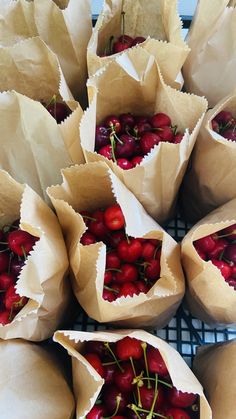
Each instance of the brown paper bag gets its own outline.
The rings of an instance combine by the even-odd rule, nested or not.
[[[1,374],[0,381],[0,418],[5,419],[73,419],[75,404],[72,392],[67,381],[65,373],[55,356],[50,349],[50,346],[43,348],[32,343],[17,339],[9,341],[0,341]]]
[[[100,322],[111,322],[134,327],[149,327],[154,325],[160,328],[167,324],[175,313],[184,293],[184,281],[179,258],[179,246],[160,226],[149,217],[135,197],[125,187],[106,164],[98,162],[69,168],[62,171],[63,179],[63,184],[48,188],[48,193],[56,210],[65,238],[69,255],[70,265],[73,272],[72,283],[76,297],[89,316]],[[162,240],[161,271],[161,277],[147,294],[127,298],[123,297],[111,303],[102,298],[102,293],[104,280],[106,247],[102,242],[87,246],[80,245],[80,239],[86,228],[82,218],[77,212],[86,210],[91,211],[101,208],[105,208],[115,202],[118,202],[122,209],[126,222],[126,233],[133,237],[144,237]]]
[[[217,103],[234,89],[236,84],[235,64],[236,54],[236,10],[234,9],[236,2],[227,0],[199,0],[197,10],[187,38],[188,45],[191,49],[183,68],[183,73],[185,81],[185,87],[187,91],[206,96],[211,107],[215,106]]]
[[[81,144],[87,161],[105,161],[122,181],[134,194],[142,204],[148,213],[160,223],[173,216],[177,194],[204,114],[207,107],[206,99],[176,91],[164,83],[155,59],[144,50],[133,50],[120,56],[95,76],[89,80],[88,84],[90,105],[81,121],[80,128]],[[162,142],[152,150],[143,160],[141,164],[130,170],[123,170],[111,161],[94,152],[95,140],[95,125],[101,123],[105,117],[112,113],[118,115],[127,111],[139,115],[147,114],[152,115],[158,112],[168,113],[174,125],[178,125],[178,130],[184,133],[184,138],[180,144],[174,144]]]
[[[236,348],[236,341],[232,339],[232,341],[199,347],[197,354],[194,360],[193,367],[195,373],[204,388],[211,407],[214,419],[235,419],[235,409],[236,408],[235,395],[236,389],[235,380],[231,378],[236,376],[236,362],[235,358]]]
[[[236,199],[235,199],[217,209],[198,222],[187,234],[183,240],[181,250],[183,267],[186,273],[188,287],[186,297],[190,310],[194,316],[211,325],[236,325],[236,313],[235,309],[236,299],[236,293],[233,288],[225,281],[218,268],[213,265],[211,261],[206,262],[199,256],[193,245],[193,241],[218,231],[236,223]]]
[[[69,116],[62,122],[58,128],[61,132],[56,136],[62,137],[69,155],[72,162],[83,163],[84,158],[80,143],[78,128],[83,112],[78,102],[75,101],[68,87],[56,56],[39,37],[22,40],[13,46],[9,47],[0,48],[0,60],[1,64],[0,81],[0,91],[14,90],[42,103],[49,103],[55,95],[58,102],[64,101],[74,114]]]
[[[102,331],[98,332],[58,331],[54,334],[54,340],[62,345],[68,352],[72,359],[72,368],[74,392],[76,403],[76,419],[83,419],[93,406],[104,383],[104,381],[88,362],[80,353],[83,349],[83,343],[91,340],[107,342],[115,342],[127,336],[141,340],[159,349],[167,367],[174,386],[184,392],[191,392],[200,396],[200,419],[211,419],[212,417],[210,408],[203,393],[202,387],[189,368],[185,363],[178,352],[167,343],[159,338],[141,330],[131,331],[133,330],[121,330],[123,331],[110,332]]]
[[[119,56],[121,54],[116,54],[106,57],[100,57],[104,52],[107,44],[111,36],[119,37],[121,34],[121,12],[123,7],[125,14],[125,34],[129,35],[133,37],[140,36],[147,38],[146,41],[136,48],[140,51],[140,48],[144,49],[156,58],[165,81],[174,87],[178,85],[175,81],[189,52],[188,48],[181,36],[181,22],[177,12],[177,6],[176,1],[164,0],[159,1],[153,0],[146,1],[142,0],[135,2],[131,0],[105,0],[101,13],[99,16],[90,40],[88,46],[88,50],[87,54],[89,75],[91,76],[100,68]]]
[[[0,324],[0,338],[5,339],[22,338],[34,341],[39,341],[50,337],[61,322],[67,308],[70,290],[70,284],[66,276],[68,268],[68,260],[65,245],[59,224],[55,215],[52,211],[34,191],[27,185],[18,184],[7,172],[0,170],[0,223],[1,227],[14,221],[20,218],[20,227],[24,230],[35,236],[41,238],[36,243],[33,250],[28,257],[17,282],[16,289],[19,295],[29,298],[28,302],[10,323],[4,326]]]
[[[0,93],[0,122],[1,128],[0,145],[1,149],[0,164],[0,168],[8,171],[17,181],[28,184],[40,195],[48,200],[45,190],[50,185],[61,180],[60,169],[69,166],[72,162],[69,153],[69,141],[75,139],[75,133],[70,134],[68,125],[74,125],[74,118],[76,119],[78,114],[72,115],[66,121],[66,127],[62,128],[59,126],[43,105],[13,91]]]
[[[89,0],[58,0],[57,4],[50,0],[34,0],[34,2],[29,2],[25,0],[18,0],[13,2],[9,0],[0,3],[0,12],[2,16],[0,27],[0,44],[4,46],[12,45],[19,41],[30,37],[39,35],[57,56],[69,87],[76,98],[84,105],[86,98],[86,88],[87,70],[86,57],[87,45],[91,34],[92,28],[91,13]]]
[[[236,142],[225,139],[219,134],[212,130],[212,126],[211,121],[220,111],[224,110],[231,111],[236,118],[236,89],[233,93],[224,99],[212,109],[207,112],[203,121],[196,143],[192,156],[190,167],[185,176],[182,192],[182,202],[186,218],[193,220],[198,220],[214,209],[236,197],[235,181],[236,171]]]

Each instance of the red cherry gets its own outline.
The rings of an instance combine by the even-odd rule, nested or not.
[[[116,248],[118,244],[120,241],[125,239],[126,238],[124,230],[120,230],[122,231],[112,231],[109,237],[109,243],[111,247]]]
[[[101,405],[96,405],[87,413],[86,418],[87,419],[101,419],[105,416],[106,412],[105,406],[100,404]]]
[[[146,285],[145,281],[141,280],[140,281],[136,281],[135,284],[138,290],[138,293],[137,294],[141,293],[145,293],[146,294],[149,290],[147,284]]]
[[[112,282],[113,276],[112,272],[110,271],[105,271],[104,278],[104,285],[108,285]]]
[[[134,388],[132,383],[134,378],[134,373],[132,367],[130,363],[126,363],[122,364],[122,370],[124,371],[116,371],[116,373],[114,375],[114,382],[119,389],[124,392],[131,392],[133,389]]]
[[[161,141],[173,142],[174,138],[174,135],[172,130],[171,127],[167,126],[164,126],[158,130],[158,134],[161,139]]]
[[[153,128],[158,128],[166,126],[171,126],[171,120],[168,115],[167,115],[164,113],[158,113],[156,114],[150,118],[150,122]]]
[[[110,302],[111,302],[115,301],[116,297],[115,293],[110,290],[107,290],[105,287],[103,290],[102,298],[107,301]]]
[[[138,239],[130,238],[129,241],[125,240],[120,241],[120,242],[117,247],[118,254],[120,258],[124,261],[131,263],[134,263],[142,254],[142,246],[139,240]]]
[[[82,236],[80,240],[80,243],[83,245],[90,245],[96,243],[97,241],[96,237],[91,233],[87,231],[82,235]]]
[[[174,387],[171,387],[173,388],[167,390],[167,398],[171,405],[175,407],[185,408],[190,406],[193,405],[197,398],[197,395],[192,393],[183,392],[179,390]]]
[[[135,124],[137,124],[141,122],[148,122],[148,117],[140,115],[136,115],[135,118]]]
[[[19,256],[23,256],[28,254],[32,250],[34,245],[38,239],[38,238],[33,236],[29,233],[25,231],[21,230],[14,230],[8,234],[7,241],[8,239],[8,245],[11,250]]]
[[[96,219],[95,220],[90,222],[88,229],[97,239],[101,240],[105,240],[107,235],[108,235],[108,230],[104,222],[104,215],[103,211],[99,210],[92,213],[92,218]]]
[[[147,351],[147,358],[149,371],[153,373],[156,373],[162,376],[166,376],[168,374],[168,370],[164,361],[158,349],[151,346],[148,346]]]
[[[115,281],[119,283],[130,282],[136,281],[138,277],[138,269],[132,264],[123,264],[120,268],[120,272],[117,272],[115,275]]]
[[[166,419],[191,419],[191,418],[187,412],[181,409],[173,407],[170,407],[172,408],[168,408],[165,412],[165,416],[168,418]]]
[[[105,146],[110,144],[110,134],[108,129],[107,128],[107,127],[102,126],[98,126],[96,127],[95,140],[95,149],[96,151]]]
[[[231,267],[231,276],[234,278],[236,278],[236,265],[235,265]]]
[[[134,131],[135,133],[140,136],[141,135],[145,133],[146,132],[147,132],[151,131],[152,127],[151,126],[148,122],[139,122],[136,126],[135,124]]]
[[[117,252],[116,251],[112,251],[106,254],[106,268],[109,269],[119,269],[121,264],[120,259]]]
[[[116,156],[119,158],[123,158],[121,157],[127,158],[133,156],[136,144],[135,141],[135,139],[131,136],[127,134],[124,134],[120,136],[120,141],[118,142],[117,140],[116,149]]]
[[[131,45],[127,44],[129,43],[123,42],[125,43],[118,41],[116,41],[113,45],[113,54],[119,53],[122,52],[127,49],[130,48]]]
[[[112,364],[110,365],[103,365],[104,371],[104,376],[105,384],[111,384],[114,380],[114,375],[116,371],[117,367],[116,364]]]
[[[214,235],[209,235],[194,241],[194,244],[195,248],[207,253],[215,248],[216,242],[213,236]]]
[[[127,336],[116,342],[115,347],[118,358],[123,361],[129,360],[130,358],[138,360],[143,356],[143,350],[141,345],[142,343],[140,340]]]
[[[146,39],[146,38],[139,36],[135,38],[134,39],[132,43],[132,46],[134,46],[138,44],[143,43]]]
[[[228,129],[222,132],[221,133],[222,136],[227,139],[232,141],[236,141],[236,133],[235,128],[231,128],[233,129]]]
[[[114,133],[119,133],[121,130],[121,123],[118,117],[114,115],[109,115],[105,120],[104,125],[108,128],[113,129],[111,130],[116,132]]]
[[[181,143],[182,140],[184,136],[183,134],[178,133],[174,136],[174,140],[172,141],[174,144],[178,144]]]
[[[110,144],[102,147],[98,150],[98,154],[99,154],[108,159],[111,160],[113,159],[112,152],[112,147]]]
[[[126,132],[134,127],[135,121],[134,116],[130,113],[124,113],[126,114],[121,114],[119,118],[122,126],[122,131],[125,132]]]
[[[121,207],[117,204],[116,204],[107,208],[104,213],[104,220],[105,224],[109,230],[119,230],[125,226],[125,221]]]
[[[143,134],[140,140],[140,144],[142,151],[144,155],[148,154],[155,145],[158,145],[161,140],[159,136],[155,133],[149,132],[147,132]]]
[[[206,253],[201,250],[196,248],[196,250],[198,254],[202,259],[206,261],[207,260],[207,256]]]
[[[140,155],[133,157],[131,161],[132,165],[135,167],[140,164],[141,164],[141,163],[143,160],[143,156],[138,156]]]
[[[123,35],[122,35],[117,39],[121,42],[125,42],[130,44],[131,45],[133,41],[133,38],[130,36],[125,34]]]
[[[4,297],[4,302],[6,309],[11,310],[17,311],[24,307],[28,300],[26,297],[22,297],[16,292],[15,287],[16,286],[12,285],[7,289],[5,296]]]
[[[155,394],[154,388],[149,388],[145,385],[143,385],[143,386],[139,388],[140,393],[140,397],[143,409],[150,410],[152,406],[153,401]],[[154,411],[158,410],[163,404],[164,400],[164,392],[161,386],[158,386],[158,396],[155,404]]]
[[[59,124],[63,121],[70,115],[71,111],[66,104],[57,102],[55,103],[50,103],[49,105],[45,106],[47,110],[53,117],[57,122]]]
[[[0,273],[3,272],[7,271],[8,269],[10,258],[9,253],[4,251],[5,252],[1,251],[0,254]]]
[[[220,271],[223,277],[226,279],[231,275],[231,267],[225,262],[221,260],[212,259],[211,261]]]
[[[129,170],[133,168],[134,166],[131,161],[128,160],[124,158],[120,158],[118,159],[117,160],[117,164],[121,169],[125,170]]]
[[[231,244],[229,245],[228,245],[224,252],[223,257],[223,258],[232,262],[235,264],[236,264],[236,244]]]
[[[7,290],[10,286],[14,286],[15,284],[15,277],[11,274],[9,274],[5,272],[4,272],[0,274],[0,290]]]
[[[95,353],[86,353],[84,356],[86,359],[97,372],[103,379],[104,376],[104,371],[102,363],[100,357]]]
[[[132,282],[125,282],[120,288],[119,295],[118,293],[117,298],[130,296],[131,297],[135,296],[133,295],[138,295],[139,293],[137,286]]]
[[[115,385],[104,386],[104,392],[103,397],[104,403],[106,407],[109,414],[113,414],[114,412],[118,413],[122,413],[124,412],[129,401],[129,395],[126,393],[121,392]],[[117,406],[119,406],[119,407],[117,412]]]
[[[90,221],[91,216],[91,213],[87,211],[81,211],[80,214],[83,218],[83,221],[88,228],[89,223],[90,225],[91,219]]]
[[[228,111],[222,111],[218,113],[214,118],[215,121],[219,123],[217,124],[222,124],[224,125],[231,121],[233,118],[232,113]]]
[[[221,233],[223,235],[228,235],[227,238],[229,240],[236,240],[236,224],[234,224],[222,230]]]
[[[153,244],[148,241],[142,244],[142,253],[141,257],[145,260],[149,260],[153,258],[156,248]]]
[[[145,276],[148,280],[155,281],[159,279],[160,277],[160,260],[156,259],[152,259],[148,261],[148,264],[145,269]]]
[[[215,245],[214,249],[208,252],[208,257],[211,259],[217,259],[226,248],[228,245],[228,244],[227,240],[223,239],[218,239],[215,244]]]
[[[11,320],[15,317],[13,316],[15,315],[11,316],[11,311],[9,310],[3,310],[5,311],[0,311],[0,323],[1,325],[5,325],[11,322]]]
[[[214,119],[211,121],[212,127],[212,128],[215,132],[219,133],[220,129],[218,122]]]
[[[85,352],[88,353],[96,353],[99,357],[103,357],[107,354],[107,350],[103,342],[101,341],[88,341],[86,342],[85,343]]]

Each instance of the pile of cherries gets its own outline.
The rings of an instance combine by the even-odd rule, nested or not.
[[[225,138],[234,141],[236,141],[236,120],[233,116],[231,112],[227,111],[221,111],[221,112],[217,114],[211,122],[212,122],[212,129],[216,132],[218,133]]]
[[[230,226],[217,232],[204,237],[197,240],[193,243],[195,248],[202,259],[206,261],[210,261],[219,269],[221,273],[228,285],[232,287],[236,290],[236,223]]]
[[[181,142],[183,137],[177,130],[177,126],[172,126],[170,117],[164,113],[157,113],[151,117],[147,116],[135,116],[129,112],[118,116],[114,115],[108,116],[100,125],[96,126],[95,145],[95,151],[107,158],[114,161],[120,167],[125,170],[129,170],[138,165],[142,162],[144,156],[148,154],[153,148],[161,142],[167,142],[176,144]]]
[[[119,205],[115,204],[104,210],[100,209],[91,213],[87,212],[82,212],[81,214],[87,227],[87,231],[82,235],[81,242],[84,245],[89,245],[101,241],[105,243],[107,247],[106,254],[106,265],[104,279],[103,298],[110,302],[122,297],[137,295],[141,293],[147,293],[160,277],[161,242],[156,239],[133,238],[126,235],[125,230],[125,220],[121,209]]]
[[[11,225],[3,227],[0,231],[0,324],[4,325],[10,323],[18,312],[24,307],[28,300],[28,298],[21,296],[16,292],[15,287],[17,280],[23,266],[24,266],[27,256],[32,249],[38,239],[27,232],[20,229],[19,226],[19,219]]]
[[[143,43],[146,39],[146,38],[139,36],[134,38],[128,35],[125,34],[118,37],[115,41],[113,36],[111,36],[103,54],[100,56],[109,56],[118,53],[122,52],[127,49],[133,47],[138,44]]]
[[[180,391],[173,386],[167,367],[158,349],[148,344],[137,339],[127,336],[115,343],[111,343],[98,341],[90,341],[85,343],[85,352],[84,356],[97,372],[105,381],[100,394],[95,404],[86,416],[86,419],[95,419],[104,418],[123,419],[127,418],[136,419],[145,418],[149,419],[153,418],[172,419],[199,419],[199,396],[195,394]]]

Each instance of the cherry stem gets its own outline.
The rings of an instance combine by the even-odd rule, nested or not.
[[[125,233],[126,239],[128,243],[129,244],[130,244],[130,240],[128,235]]]
[[[159,379],[158,382],[170,388],[172,388],[174,387],[170,384],[164,381]],[[155,381],[155,378],[149,377],[150,378],[146,377],[142,377],[142,380],[149,380],[147,379],[154,381]]]
[[[97,221],[97,219],[86,215],[82,215],[82,219],[83,218],[93,221]]]
[[[10,253],[8,267],[7,273],[10,274],[11,262],[12,261],[13,255],[14,254]]]
[[[120,363],[116,356],[112,350],[109,344],[109,342],[104,342],[104,346],[108,349],[117,365],[121,372],[123,373],[124,371],[120,364]]]
[[[219,260],[222,260],[223,258],[224,250],[220,253],[219,258]]]
[[[171,127],[173,134],[176,135],[177,129],[178,128],[177,125],[175,125]]]
[[[156,247],[154,254],[154,260],[156,257],[156,255],[158,251],[161,247],[161,245],[160,243],[158,247],[157,245],[157,249]]]
[[[221,235],[217,235],[217,239],[220,238],[222,238],[230,236],[234,234],[236,234],[236,230],[233,230],[233,231],[227,234]]]
[[[117,294],[119,293],[119,291],[105,285],[104,284],[104,288]]]
[[[119,272],[123,272],[119,269],[115,268],[107,268],[106,271],[110,271]]]
[[[159,391],[158,390],[158,374],[155,373],[155,385],[154,396],[150,412],[149,413],[146,418],[147,419],[152,419],[152,417],[156,401],[157,401]]]
[[[147,372],[148,385],[148,389],[152,388],[151,387],[151,385],[149,371],[147,359],[147,344],[146,342],[142,342],[141,344],[143,351],[145,364],[146,374]]]
[[[25,262],[27,258],[24,246],[21,246],[22,251],[24,258]]]
[[[0,242],[0,244],[1,244],[5,245],[9,243],[5,242]]]
[[[126,406],[128,407],[135,412],[136,415],[139,412],[147,413],[149,414],[150,412],[148,410],[140,408],[137,406],[133,404]],[[153,411],[152,416],[154,416],[164,419],[168,419],[168,417],[162,415],[154,412]]]
[[[122,36],[122,43],[124,43],[125,27],[125,11],[124,13],[123,8],[122,6],[121,19],[121,26],[122,30],[121,28]]]
[[[3,293],[7,291],[4,289],[2,290],[0,290],[0,293]]]
[[[47,107],[51,104],[55,104],[56,102],[56,94],[54,94],[50,100],[45,106],[45,108],[49,108]]]
[[[137,386],[138,402],[138,406],[142,407],[141,397],[140,394],[139,385],[139,381],[137,382]],[[135,366],[133,360],[133,358],[132,357],[128,358],[130,359],[131,364],[134,374],[135,378],[137,378],[137,376]]]
[[[111,152],[112,154],[112,158],[115,163],[118,161],[116,161],[115,152],[115,141],[114,136],[110,136],[111,148],[112,148]]]
[[[117,415],[119,408],[121,400],[121,396],[118,395],[116,398],[116,407],[115,411],[112,416],[107,417],[103,417],[103,419],[109,419]]]

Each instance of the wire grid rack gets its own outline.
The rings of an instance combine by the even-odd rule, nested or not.
[[[172,346],[181,354],[189,366],[191,367],[197,346],[205,344],[214,343],[230,340],[236,338],[236,330],[232,329],[215,329],[211,328],[201,321],[193,318],[186,308],[181,304],[175,316],[166,327],[160,330],[153,330],[150,332],[168,342]],[[87,316],[85,312],[81,311],[73,326],[73,330],[88,331],[94,331],[107,329],[111,329],[114,327],[104,324],[100,324]],[[181,220],[180,216],[178,216],[168,224],[166,228],[167,232],[179,243],[191,227],[191,225],[185,221]]]

